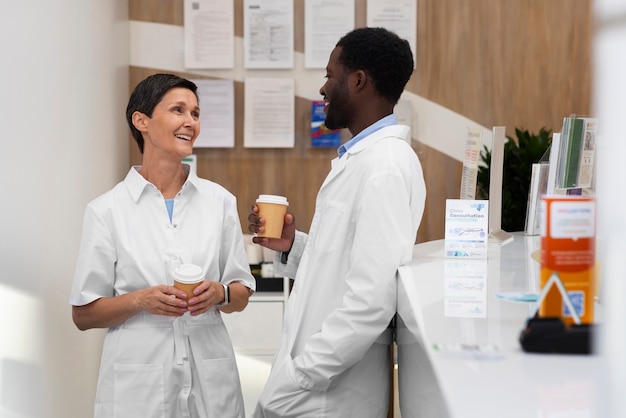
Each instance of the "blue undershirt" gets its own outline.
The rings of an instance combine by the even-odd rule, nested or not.
[[[384,127],[397,124],[397,119],[396,115],[392,113],[374,123],[360,132],[338,148],[338,155],[340,159],[343,156],[347,150],[353,146],[358,142],[371,134]]]
[[[174,199],[172,198],[170,199],[165,199],[165,203],[168,213],[170,221],[170,223],[172,222],[172,218],[174,203]]]

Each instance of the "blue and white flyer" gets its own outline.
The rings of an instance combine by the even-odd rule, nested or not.
[[[482,318],[487,318],[487,260],[483,259],[472,259],[468,258],[458,259],[448,258],[444,264],[444,317],[451,317]]]
[[[446,206],[445,231],[445,257],[453,257],[486,258],[488,251],[488,200],[480,200],[446,199]]]
[[[312,104],[311,133],[311,143],[312,147],[329,147],[336,148],[341,145],[341,129],[331,130],[325,126],[325,118],[324,107],[325,103],[322,101],[313,101]]]

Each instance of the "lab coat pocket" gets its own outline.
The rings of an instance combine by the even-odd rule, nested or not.
[[[201,361],[204,371],[201,375],[203,391],[210,395],[206,411],[209,417],[217,416],[226,418],[229,417],[243,417],[243,401],[241,394],[237,368],[234,357],[229,358],[207,359]]]
[[[345,235],[345,230],[349,222],[345,218],[345,204],[341,202],[329,200],[322,203],[317,210],[318,219],[314,220],[316,226],[314,229],[314,247],[316,251],[322,253],[334,251]]]
[[[138,417],[161,418],[165,417],[164,398],[165,400],[164,381],[164,374],[162,364],[115,364],[114,369],[114,418],[134,418]]]
[[[311,391],[301,388],[295,373],[293,361],[290,357],[285,357],[282,362],[273,369],[262,393],[258,403],[255,417],[260,416],[267,418],[305,418],[323,416],[323,399],[325,395],[323,392],[319,392]]]

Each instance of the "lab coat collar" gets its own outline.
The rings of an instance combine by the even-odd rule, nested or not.
[[[337,157],[331,161],[331,171],[326,178],[321,188],[323,188],[341,173],[344,169],[349,159],[363,150],[387,138],[393,137],[404,140],[409,133],[409,127],[404,125],[391,125],[382,128],[356,143],[354,146],[350,147],[342,157]]]
[[[408,134],[409,127],[404,125],[388,125],[374,132],[348,149],[345,154],[351,155],[355,154],[385,138],[392,137],[396,137],[404,140]]]
[[[131,167],[124,181],[131,196],[136,203],[145,190],[149,187],[155,187],[143,177],[139,172],[141,168],[140,164]],[[198,190],[200,180],[195,173],[191,172],[190,167],[188,164],[183,163],[183,170],[189,175],[183,186],[183,190],[189,185]]]

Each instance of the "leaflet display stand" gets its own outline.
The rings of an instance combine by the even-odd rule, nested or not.
[[[503,172],[504,158],[505,127],[493,127],[492,131],[493,135],[493,142],[491,154],[489,194],[489,241],[498,243],[503,245],[513,240],[513,235],[501,229],[502,199]]]

